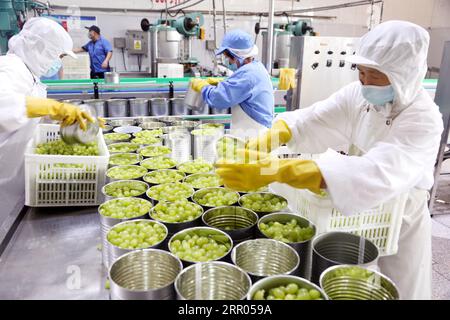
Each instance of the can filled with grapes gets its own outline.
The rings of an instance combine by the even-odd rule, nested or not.
[[[195,192],[192,197],[193,202],[197,203],[203,207],[205,211],[213,208],[225,206],[232,206],[238,203],[239,198],[239,194],[231,189],[219,187],[213,188],[207,188],[201,189]]]
[[[153,186],[161,184],[175,182],[179,182],[183,181],[185,177],[185,173],[182,172],[177,170],[171,169],[159,169],[161,170],[157,170],[151,171],[144,176],[143,179],[146,182],[151,186]]]
[[[399,292],[394,282],[390,279],[377,271],[353,265],[337,265],[329,268],[324,271],[320,278],[320,285],[332,300],[400,300]]]
[[[316,227],[307,219],[298,215],[290,213],[273,213],[262,217],[258,222],[258,230],[259,236],[274,239],[286,243],[296,250],[300,258],[300,265],[298,271],[299,276],[305,279],[310,279],[311,275],[311,263],[312,259],[311,244],[313,238],[316,233]]]
[[[112,144],[121,143],[125,143],[130,141],[131,137],[131,134],[121,133],[112,132],[110,133],[103,134],[103,135],[105,142],[108,146]]]
[[[102,245],[102,260],[105,267],[109,268],[109,248],[107,238],[107,234],[112,227],[119,223],[135,219],[145,219],[148,217],[148,213],[152,207],[152,204],[148,201],[144,199],[129,197],[131,198],[118,198],[107,201],[100,205],[98,210],[100,218]]]
[[[134,250],[155,248],[156,249],[162,249],[162,245],[168,234],[167,228],[162,224],[156,221],[145,219],[137,219],[135,220],[122,222],[113,226],[107,234],[108,248],[109,252],[108,253],[109,265],[112,265],[115,260],[121,256]]]
[[[150,218],[162,223],[168,228],[168,237],[172,237],[176,233],[189,228],[196,227],[201,225],[201,217],[203,213],[203,208],[197,204],[184,200],[179,200],[174,202],[165,202],[167,201],[160,202],[149,211]],[[168,240],[165,247],[168,248]]]
[[[184,268],[199,262],[204,262],[224,260],[225,261],[228,259],[234,243],[229,235],[217,229],[206,227],[195,227],[193,228],[185,229],[173,235],[169,241],[169,251],[178,257],[183,262]]]
[[[222,182],[219,175],[218,175],[214,173],[196,173],[198,174],[194,174],[190,175],[184,179],[185,183],[190,185],[195,189],[193,190],[198,190],[206,188],[211,188],[220,187],[222,186]]]
[[[240,206],[251,210],[257,213],[260,218],[268,214],[281,211],[287,208],[288,202],[285,198],[279,195],[273,193],[267,192],[256,192],[252,193],[248,193],[243,195],[239,198],[239,204]]]
[[[140,145],[138,144],[126,142],[124,143],[117,143],[109,144],[108,147],[108,151],[109,151],[111,155],[121,153],[135,153],[140,147]]]
[[[332,266],[345,264],[365,266],[366,267],[373,267],[377,265],[379,254],[378,248],[370,241],[360,236],[343,232],[328,232],[320,235],[315,238],[312,243],[312,249],[313,253],[312,260],[312,264],[311,279],[314,283],[319,284],[320,277],[323,271]]]
[[[137,165],[121,165],[117,166],[111,168],[106,171],[106,177],[107,183],[123,180],[142,180],[144,175],[149,171],[145,168]]]
[[[145,249],[143,250],[136,250],[121,256],[112,264],[109,270],[109,278],[111,283],[110,296],[111,300],[171,300],[175,299],[176,295],[174,288],[174,281],[183,268],[181,261],[175,256],[169,252],[157,249]]]
[[[300,259],[298,253],[293,248],[286,244],[272,239],[258,239],[254,240],[248,240],[236,245],[231,254],[231,258],[233,263],[244,270],[249,274],[253,281],[257,281],[268,276],[283,274],[295,274],[297,271],[300,263]]]
[[[286,300],[327,300],[329,299],[325,292],[319,287],[313,283],[303,278],[291,275],[277,275],[273,276],[270,276],[260,280],[253,284],[248,293],[247,300],[273,300],[277,299]]]
[[[108,166],[108,169],[118,166],[123,165],[139,165],[139,164],[143,159],[144,158],[140,155],[135,153],[117,153],[110,155]]]
[[[235,245],[247,240],[254,239],[258,218],[257,214],[250,210],[241,207],[233,206],[223,206],[211,209],[210,209],[203,214],[202,220],[205,225],[209,227],[216,228],[225,232],[232,238]]]
[[[121,180],[119,181],[115,181],[110,183],[106,185],[102,188],[102,192],[104,196],[105,202],[116,198],[133,197],[145,198],[146,192],[149,188],[149,185],[145,182],[133,180]]]
[[[166,124],[158,121],[155,119],[149,119],[140,123],[139,126],[140,127],[144,130],[154,130],[166,127]]]
[[[244,300],[251,286],[251,280],[247,273],[240,268],[225,262],[213,261],[192,265],[186,268],[180,273],[175,281],[175,289],[178,300]]]
[[[148,199],[155,205],[159,202],[164,201],[170,202],[174,202],[182,200],[186,201],[193,195],[194,191],[190,186],[183,183],[177,182],[170,183],[166,183],[157,185],[150,187],[146,194]]]

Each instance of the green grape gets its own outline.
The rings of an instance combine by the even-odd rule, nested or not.
[[[114,154],[110,156],[109,160],[109,164],[112,165],[133,165],[138,163],[142,160],[142,156],[132,153],[117,153],[119,154]]]
[[[100,205],[99,210],[100,214],[104,216],[116,219],[129,219],[139,217],[144,215],[148,213],[152,207],[152,205],[149,201],[142,199],[141,198],[129,198],[122,198],[110,200]]]
[[[164,146],[147,146],[149,147],[142,148],[139,153],[143,156],[146,157],[154,157],[166,155],[171,153],[173,151],[169,148]]]
[[[306,241],[310,239],[314,236],[314,231],[313,227],[306,227],[302,228],[298,223],[296,219],[292,219],[292,220],[286,223],[281,223],[277,221],[271,221],[266,224],[260,222],[259,227],[264,235],[270,238],[287,243],[293,243]]]
[[[152,138],[157,137],[163,135],[163,133],[162,129],[156,129],[152,130],[143,130],[139,132],[132,134],[137,138]]]
[[[276,195],[268,193],[250,193],[242,197],[241,201],[241,205],[246,208],[247,208],[256,212],[273,212],[280,211],[287,207],[287,201]]]
[[[118,143],[114,144],[108,145],[108,150],[112,153],[131,153],[136,151],[139,147],[139,145],[138,144],[130,143]]]
[[[120,198],[125,197],[135,197],[139,196],[143,194],[147,191],[147,186],[145,183],[137,181],[116,181],[118,182],[113,182],[105,186],[105,192],[108,196]]]
[[[321,293],[315,289],[308,289],[304,287],[301,287],[301,284],[293,283],[289,283],[288,285],[284,286],[273,287],[268,290],[262,289],[256,291],[251,300],[323,300]]]
[[[121,180],[129,180],[138,179],[142,177],[147,173],[147,169],[139,166],[133,165],[126,165],[124,166],[117,166],[109,169],[106,174],[109,178]]]
[[[105,140],[112,141],[121,141],[128,140],[132,137],[131,136],[130,134],[120,133],[108,133],[103,135]]]
[[[201,189],[213,187],[217,187],[221,186],[221,181],[220,177],[216,174],[195,174],[185,178],[185,183],[196,189]]]
[[[189,186],[185,184],[177,182],[172,183],[167,183],[154,186],[150,188],[147,192],[147,196],[152,199],[159,201],[166,201],[173,202],[182,199],[186,199],[190,197],[193,193],[193,189]]]
[[[151,217],[156,220],[166,223],[178,223],[191,221],[197,218],[202,215],[203,211],[199,205],[189,202],[185,199],[184,199],[173,202],[159,202],[153,209],[151,213]]]
[[[156,170],[158,171],[153,171],[145,175],[143,179],[147,182],[153,184],[160,184],[173,182],[177,182],[181,181],[185,177],[184,173],[181,172],[177,170]]]
[[[224,129],[224,124],[218,123],[206,123],[199,125],[199,128],[202,129],[214,129],[218,130],[219,129]]]
[[[174,159],[162,156],[160,156],[156,157],[148,158],[141,162],[140,165],[145,168],[150,170],[167,169],[175,167],[177,163]]]
[[[167,230],[161,225],[152,221],[129,221],[131,222],[121,223],[111,228],[107,235],[107,239],[110,243],[119,248],[132,250],[135,249],[141,249],[151,247],[159,243],[165,239],[167,235]]]
[[[205,262],[219,259],[226,255],[231,248],[231,244],[228,239],[224,239],[224,241],[218,241],[218,238],[223,236],[211,235],[185,234],[187,235],[180,236],[170,242],[169,247],[170,251],[181,259],[193,262]]]
[[[205,190],[201,190],[194,195],[193,198],[198,204],[209,207],[229,206],[235,204],[239,199],[239,195],[235,192],[231,190],[224,188],[212,188]]]
[[[207,173],[213,170],[213,165],[204,161],[200,159],[183,163],[178,166],[178,170],[185,173],[190,174],[203,173]]]
[[[63,155],[86,156],[99,156],[99,151],[97,142],[93,142],[85,144],[72,144],[70,145],[59,139],[57,140],[44,143],[38,144],[35,150],[36,154],[47,155]]]
[[[358,280],[369,281],[367,280],[373,279],[374,274],[375,273],[371,271],[360,267],[354,266],[356,267],[342,267],[334,270],[332,274],[332,278],[343,277],[349,277]]]
[[[191,132],[192,135],[199,136],[215,136],[221,133],[217,129],[211,128],[207,128],[205,129],[196,129],[192,131]]]
[[[155,136],[143,136],[141,137],[137,137],[131,140],[131,142],[136,144],[143,145],[153,145],[161,143],[162,140],[159,138]]]

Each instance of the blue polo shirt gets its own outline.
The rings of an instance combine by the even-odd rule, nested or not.
[[[98,40],[94,42],[92,40],[82,47],[85,51],[89,53],[90,59],[90,67],[92,72],[100,73],[101,72],[106,72],[110,71],[109,66],[108,69],[103,69],[101,66],[106,57],[108,53],[113,51],[112,47],[109,41],[104,38],[100,36]]]

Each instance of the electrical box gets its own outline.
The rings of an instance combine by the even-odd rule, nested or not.
[[[184,66],[181,64],[171,64],[159,63],[158,66],[158,72],[157,74],[158,78],[183,78],[184,76]]]
[[[126,38],[114,38],[113,40],[114,44],[114,48],[121,49],[127,48],[126,47]]]
[[[145,32],[144,31],[136,30],[128,30],[126,33],[127,40],[126,43],[126,47],[128,51],[129,54],[143,55],[147,55],[148,54],[148,50],[147,37]]]

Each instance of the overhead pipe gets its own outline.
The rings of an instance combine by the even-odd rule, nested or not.
[[[381,0],[374,0],[376,1],[368,0],[364,0],[362,1],[358,1],[345,3],[337,5],[324,6],[320,7],[312,8],[301,9],[297,9],[289,11],[281,11],[275,12],[275,15],[280,16],[278,15],[283,15],[285,13],[292,13],[290,14],[301,13],[313,12],[322,11],[326,11],[344,8],[356,7],[357,6],[370,5],[384,2]]]
[[[273,24],[274,20],[274,10],[275,0],[269,0],[269,4],[268,23],[268,36],[267,45],[268,51],[267,55],[266,68],[270,75],[271,73],[272,75],[272,64],[273,50],[274,32],[274,28]]]

